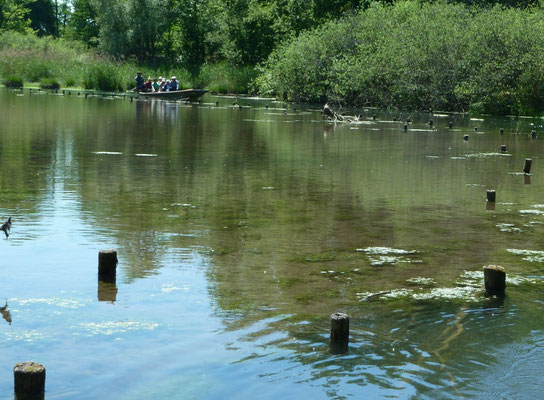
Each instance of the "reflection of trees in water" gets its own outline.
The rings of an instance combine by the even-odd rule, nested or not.
[[[531,306],[532,298],[519,290],[514,301],[507,298],[503,306],[492,305],[486,300],[468,305],[437,300],[423,302],[397,301],[382,303],[361,303],[350,307],[350,342],[348,354],[343,356],[331,355],[328,351],[329,320],[327,314],[320,317],[297,313],[280,315],[273,310],[257,315],[245,315],[239,318],[232,317],[229,328],[236,331],[252,345],[251,359],[260,359],[261,375],[279,380],[304,372],[300,379],[323,386],[336,396],[335,390],[340,389],[346,395],[374,392],[380,397],[386,394],[403,397],[407,394],[425,396],[430,398],[467,396],[481,389],[479,377],[494,373],[498,365],[501,376],[509,375],[510,361],[502,358],[504,352],[524,348],[527,353],[540,339],[529,335],[539,324],[536,310]],[[453,336],[451,327],[455,322],[461,325],[461,335]],[[292,365],[288,370],[283,368],[285,364]],[[296,364],[304,366],[303,370],[297,369]]]

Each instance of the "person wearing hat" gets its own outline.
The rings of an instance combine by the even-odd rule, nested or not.
[[[136,84],[136,91],[139,92],[144,90],[144,79],[141,72],[139,71],[138,70],[137,75],[135,78]]]
[[[159,78],[159,91],[164,91],[165,80],[162,76],[160,77]]]
[[[179,89],[179,86],[178,81],[177,81],[175,76],[172,76],[170,84],[170,91],[175,91]]]
[[[152,81],[151,77],[148,77],[148,80],[145,82],[144,87],[144,91],[147,92],[151,92],[152,90]]]

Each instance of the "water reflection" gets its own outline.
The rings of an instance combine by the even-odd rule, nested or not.
[[[115,303],[117,299],[118,289],[115,280],[108,282],[99,279],[98,282],[98,296],[97,294],[98,301],[104,302]]]
[[[0,313],[5,321],[8,322],[9,325],[11,325],[12,321],[12,319],[10,311],[8,308],[8,304],[7,299],[5,305],[6,306],[0,307]]]
[[[372,110],[378,117],[358,125],[324,123],[316,112],[254,108],[212,107],[155,101],[129,101],[40,95],[17,98],[2,92],[0,105],[11,111],[0,129],[2,215],[17,218],[17,230],[4,247],[13,257],[3,271],[14,279],[0,289],[18,292],[21,299],[32,297],[27,288],[49,292],[35,297],[66,299],[69,286],[77,299],[87,299],[76,313],[33,303],[12,311],[24,328],[12,334],[14,346],[6,351],[15,358],[22,350],[47,355],[55,340],[67,344],[62,352],[84,355],[82,362],[98,367],[104,363],[101,354],[117,353],[123,369],[79,378],[97,399],[97,386],[121,396],[128,391],[106,379],[130,371],[126,379],[157,389],[147,398],[157,398],[180,385],[175,377],[201,373],[222,388],[243,391],[267,384],[273,394],[313,392],[317,397],[394,396],[426,398],[476,397],[483,393],[473,376],[491,383],[495,366],[512,378],[520,377],[506,367],[518,344],[523,352],[542,342],[540,281],[509,289],[503,305],[467,289],[455,298],[377,297],[370,303],[364,293],[416,293],[420,284],[439,294],[453,287],[464,270],[475,271],[488,264],[503,264],[511,274],[541,276],[541,259],[523,259],[506,249],[539,252],[544,246],[541,191],[512,174],[526,157],[541,154],[541,142],[510,135],[498,136],[498,128],[522,129],[531,122],[485,119],[467,143],[462,138],[474,129],[467,117],[455,116],[455,130],[434,115],[436,129],[427,129],[428,114],[413,115],[408,132],[389,115]],[[120,267],[117,282],[98,282],[82,253],[93,253],[104,244],[119,249]],[[341,308],[352,316],[349,351],[343,355],[328,354],[328,315]],[[482,207],[482,187],[497,188],[502,203],[493,213]],[[149,384],[141,372],[150,361],[159,365],[153,378],[168,385]],[[519,371],[524,371],[542,355],[533,353]],[[147,329],[118,330],[127,321]],[[495,152],[504,141],[509,147],[508,157]],[[523,390],[531,394],[542,379],[536,379]],[[88,339],[81,327],[101,331]],[[170,355],[191,352],[191,362]],[[196,274],[200,280],[184,281],[186,271]],[[117,303],[124,307],[107,307],[100,302]],[[20,339],[31,332],[31,345]],[[534,177],[544,167],[534,164]],[[125,355],[138,354],[140,361]]]

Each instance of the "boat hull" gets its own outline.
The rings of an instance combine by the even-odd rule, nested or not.
[[[209,91],[206,89],[186,89],[182,90],[175,91],[157,92],[142,92],[138,93],[139,97],[147,98],[166,99],[195,99],[203,95]]]

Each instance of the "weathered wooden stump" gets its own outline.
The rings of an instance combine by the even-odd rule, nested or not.
[[[505,281],[506,275],[505,270],[502,266],[494,265],[483,266],[484,272],[484,280],[486,295],[504,296],[505,292]]]
[[[465,134],[463,138],[466,142],[467,141],[469,140],[469,135],[467,134]]]
[[[403,129],[405,132],[408,130],[408,125],[406,124],[404,124]]]
[[[502,128],[501,127],[499,131],[500,135],[503,135],[504,133],[504,129]]]
[[[507,150],[507,146],[505,145],[501,145],[501,146],[500,148],[502,153],[505,153]]]
[[[116,278],[116,267],[118,262],[117,255],[117,251],[112,249],[105,250],[101,250],[99,253],[99,257],[98,274],[99,280],[106,282],[115,282]]]
[[[474,132],[478,132],[478,127],[474,127]]]
[[[523,171],[525,174],[529,174],[531,169],[532,161],[532,159],[526,157]]]
[[[451,129],[453,128],[453,122],[450,121],[448,125],[450,130]]]
[[[536,132],[537,131],[533,130],[531,132],[531,137],[532,139],[536,139],[537,135],[536,136]]]
[[[344,313],[337,312],[332,314],[330,318],[331,324],[330,338],[329,349],[331,353],[336,354],[343,354],[348,351],[349,335],[349,316]]]
[[[496,200],[496,191],[494,190],[487,190],[487,201],[490,202],[495,202]]]
[[[43,365],[30,361],[26,362],[18,363],[14,366],[14,387],[15,395],[17,400],[44,399],[46,370]]]

